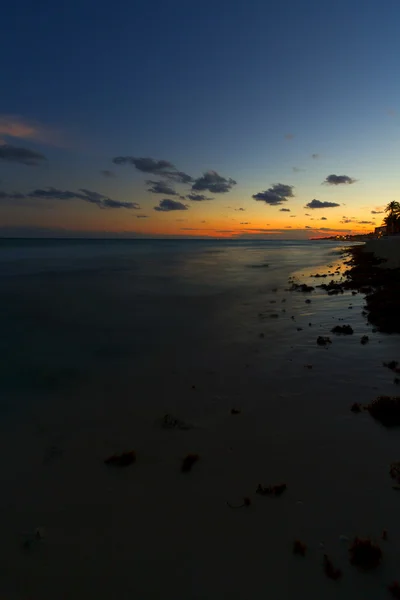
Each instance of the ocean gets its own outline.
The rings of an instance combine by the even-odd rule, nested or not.
[[[167,368],[180,369],[196,368],[237,359],[236,353],[242,354],[244,362],[255,337],[263,330],[267,346],[271,335],[277,345],[276,332],[285,343],[286,330],[281,326],[290,319],[279,304],[279,317],[261,324],[257,315],[267,307],[276,312],[272,304],[287,286],[288,277],[303,267],[309,269],[337,260],[339,247],[337,243],[325,242],[197,240],[73,240],[1,239],[0,244],[0,394],[4,411],[49,394],[53,397],[59,393],[78,393],[81,387],[103,379],[117,377],[121,388],[126,375],[128,385],[133,373],[152,372],[155,377]]]

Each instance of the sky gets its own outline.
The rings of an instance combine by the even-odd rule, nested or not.
[[[0,235],[106,235],[144,237],[304,238],[370,231],[382,223],[384,205],[400,198],[398,171],[400,162],[399,0],[353,0],[286,2],[205,0],[201,2],[144,0],[110,2],[85,0],[63,3],[22,1],[5,6],[0,23],[1,70],[0,121]]]

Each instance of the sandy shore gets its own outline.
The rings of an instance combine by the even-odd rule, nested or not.
[[[279,289],[267,302],[257,297],[244,311],[246,334],[252,341],[244,356],[242,346],[226,360],[211,349],[201,359],[187,347],[179,348],[179,367],[174,356],[167,356],[155,375],[152,364],[131,375],[128,395],[120,386],[118,372],[100,378],[78,394],[32,407],[26,421],[3,430],[0,438],[2,485],[0,504],[3,519],[0,546],[0,593],[6,600],[66,600],[95,599],[240,600],[262,597],[291,600],[350,599],[376,600],[388,598],[387,584],[400,577],[400,533],[399,492],[393,491],[389,473],[390,462],[399,459],[399,431],[384,429],[366,413],[355,415],[349,411],[353,402],[370,402],[376,395],[397,393],[392,372],[382,366],[382,362],[398,358],[399,338],[374,332],[361,314],[364,297],[346,292],[332,298],[316,288],[310,295]],[[349,564],[348,542],[357,535],[374,537],[385,554],[380,568],[365,574]],[[259,334],[277,319],[263,319],[261,310],[276,311],[277,305],[291,330],[289,343],[274,353],[270,339]],[[107,467],[103,460],[111,454],[135,449],[137,463],[122,469]],[[167,412],[194,426],[186,431],[163,429],[159,420]],[[285,481],[288,491],[276,498],[256,495],[256,487]],[[344,575],[337,582],[327,578],[322,567],[325,552]],[[201,457],[188,474],[180,472],[181,459],[192,451]],[[334,336],[332,326],[346,323],[354,328],[353,336]],[[306,557],[294,556],[291,549],[296,538],[307,544]],[[297,273],[298,280],[316,285],[315,268]],[[317,335],[330,335],[332,344],[325,348],[316,344]],[[251,499],[251,506],[232,510],[226,503],[240,504],[245,496]],[[24,547],[39,526],[42,538]],[[360,345],[361,336],[369,335],[369,344]],[[388,529],[388,541],[381,540],[382,530]],[[231,415],[231,408],[241,409],[240,414]],[[336,270],[336,264],[324,272]]]
[[[385,268],[400,268],[400,236],[390,236],[367,241],[364,246],[364,252],[373,252],[377,257],[385,259],[387,261],[382,266]]]

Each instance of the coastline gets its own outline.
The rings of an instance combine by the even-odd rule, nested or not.
[[[1,506],[6,517],[0,549],[3,567],[2,594],[11,600],[96,597],[185,599],[218,600],[224,596],[236,600],[270,594],[274,599],[358,597],[369,600],[389,597],[386,586],[399,576],[396,556],[400,550],[400,522],[397,493],[392,489],[388,465],[399,457],[397,434],[378,425],[367,413],[352,415],[350,408],[354,401],[370,402],[379,394],[393,395],[396,391],[392,373],[381,362],[397,358],[398,338],[374,331],[362,314],[364,295],[346,284],[344,272],[361,265],[348,265],[348,253],[326,265],[294,268],[289,284],[273,293],[269,285],[243,309],[243,337],[250,329],[251,344],[224,359],[229,341],[223,340],[209,362],[199,363],[184,357],[174,371],[167,356],[156,377],[151,364],[130,378],[129,395],[113,372],[61,404],[50,403],[33,409],[33,424],[26,422],[1,436],[1,449],[4,490]],[[374,537],[385,553],[381,567],[367,574],[349,564],[349,542],[357,535]],[[137,453],[136,463],[122,470],[107,468],[103,460],[113,454],[133,450]],[[257,485],[267,486],[284,482],[289,487],[279,498],[256,494]],[[323,571],[324,553],[343,571],[343,578],[333,582]],[[165,429],[159,422],[166,413],[192,426],[191,430]],[[190,473],[180,473],[181,460],[191,452],[201,456]],[[43,527],[43,537],[29,549],[21,548],[27,534]],[[349,323],[355,331],[350,337],[331,334],[332,327]],[[278,352],[262,334],[268,330],[285,340]],[[344,289],[329,296],[330,289],[316,288],[322,281],[328,286],[332,276]],[[292,555],[293,541],[299,538],[307,547],[306,557]],[[313,286],[312,292],[288,291],[293,283]],[[318,336],[331,336],[332,344],[320,348],[316,342]],[[248,496],[252,504],[234,511],[226,504],[238,505]],[[360,266],[375,276],[375,264]],[[269,273],[267,269],[248,269],[252,273]],[[367,334],[370,342],[364,346],[359,341]],[[383,530],[388,529],[388,541],[381,540]],[[349,256],[358,257],[360,252],[352,249]],[[179,350],[189,356],[187,345]]]

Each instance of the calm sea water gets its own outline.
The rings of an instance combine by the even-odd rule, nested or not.
[[[126,241],[1,239],[0,245],[0,394],[3,414],[30,403],[45,395],[76,394],[91,381],[98,382],[105,377],[117,379],[121,390],[133,376],[146,374],[156,377],[167,369],[182,370],[209,368],[217,362],[222,369],[232,369],[237,362],[247,362],[261,330],[266,339],[264,350],[272,356],[286,343],[294,328],[282,303],[287,301],[288,311],[295,310],[298,304],[304,312],[304,298],[297,294],[282,296],[289,276],[302,269],[314,269],[338,259],[338,244],[331,242],[254,241],[130,240]]]

